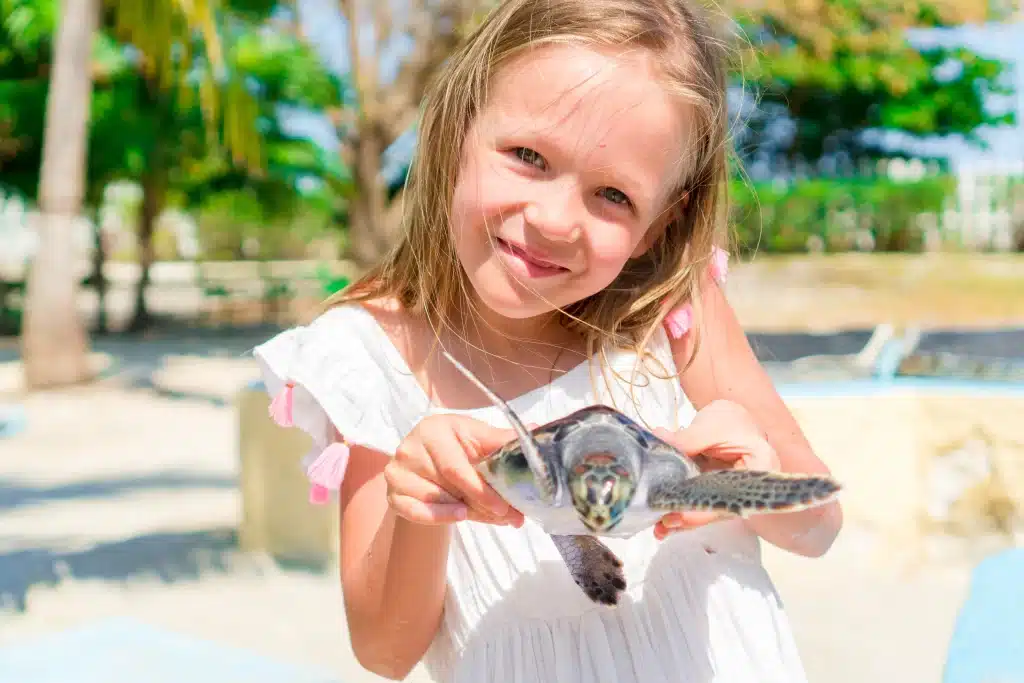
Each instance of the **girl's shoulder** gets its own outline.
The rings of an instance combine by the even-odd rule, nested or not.
[[[298,427],[312,436],[315,447],[326,448],[339,432],[346,443],[362,445],[390,454],[427,407],[427,401],[397,344],[403,345],[409,324],[399,307],[387,302],[353,302],[331,307],[306,325],[297,325],[279,333],[253,349],[266,391],[273,399],[271,414],[281,425]]]

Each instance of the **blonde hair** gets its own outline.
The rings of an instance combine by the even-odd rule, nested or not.
[[[493,10],[437,73],[425,97],[417,148],[404,190],[403,233],[399,242],[378,266],[325,302],[326,306],[384,298],[395,298],[407,311],[423,313],[434,329],[453,328],[454,316],[463,304],[468,283],[457,258],[449,225],[449,212],[467,130],[486,101],[490,76],[514,56],[531,47],[554,43],[647,49],[655,53],[666,91],[683,98],[692,113],[690,145],[667,210],[672,212],[668,225],[646,254],[630,261],[610,287],[558,311],[562,324],[584,336],[589,357],[610,347],[632,349],[644,357],[647,344],[671,308],[689,301],[699,309],[699,284],[716,243],[723,247],[727,190],[726,49],[706,18],[687,0],[507,0]]]

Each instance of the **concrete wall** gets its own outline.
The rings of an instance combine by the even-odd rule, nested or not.
[[[338,507],[336,502],[321,507],[308,503],[308,482],[299,462],[311,447],[311,439],[298,429],[285,429],[276,425],[268,416],[269,398],[263,390],[245,390],[237,398],[239,429],[240,482],[243,507],[238,541],[244,550],[268,553],[283,563],[292,563],[314,567],[327,567],[335,561],[338,542]]]
[[[845,487],[842,499],[847,522],[873,535],[877,559],[922,560],[929,554],[927,538],[942,536],[974,541],[997,538],[1008,544],[1024,530],[1024,391],[1001,396],[971,391],[939,393],[935,390],[896,389],[855,395],[824,397],[795,397],[786,399],[819,456],[825,460]]]

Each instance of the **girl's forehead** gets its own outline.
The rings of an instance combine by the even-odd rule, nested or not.
[[[569,117],[579,109],[592,110],[626,109],[639,104],[662,105],[667,105],[675,109],[673,118],[678,117],[679,111],[659,80],[654,55],[644,49],[616,50],[569,44],[555,44],[532,48],[501,66],[492,77],[489,101],[502,109],[514,104],[532,115],[547,118]]]
[[[614,51],[576,45],[550,45],[529,50],[505,64],[494,75],[489,90],[488,101],[482,113],[492,130],[500,134],[537,135],[574,145],[577,152],[602,150],[617,147],[640,158],[653,155],[653,162],[672,155],[677,161],[683,144],[686,126],[685,107],[662,86],[657,74],[654,55],[642,50]]]

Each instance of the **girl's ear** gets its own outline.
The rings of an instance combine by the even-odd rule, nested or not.
[[[670,224],[680,218],[689,201],[689,193],[685,193],[679,202],[670,207],[656,218],[631,254],[631,258],[638,258],[647,252],[659,239]]]

